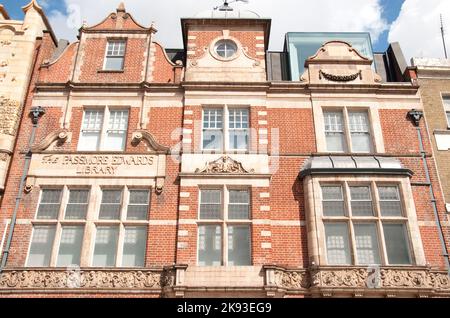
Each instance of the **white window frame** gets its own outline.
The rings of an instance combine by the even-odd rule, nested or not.
[[[441,93],[442,104],[444,109],[444,112],[447,124],[447,128],[450,129],[450,93]]]
[[[96,210],[92,240],[92,247],[90,257],[90,266],[93,267],[96,237],[98,227],[111,226],[119,227],[119,233],[116,254],[115,265],[112,267],[122,267],[123,255],[123,249],[126,227],[145,226],[147,233],[147,242],[148,244],[149,218],[149,214],[147,214],[147,220],[127,220],[127,210],[129,203],[129,196],[130,190],[134,190],[139,188],[126,186],[120,187],[115,187],[105,186],[100,188],[99,204]],[[119,219],[115,220],[100,219],[99,217],[102,194],[103,190],[121,190],[122,192],[121,205]],[[146,188],[149,192],[149,210],[151,205],[151,189]]]
[[[41,186],[41,190],[39,196],[38,203],[36,208],[34,220],[32,220],[33,229],[31,235],[26,259],[25,264],[28,265],[33,236],[35,227],[44,225],[55,226],[55,234],[51,252],[49,267],[57,267],[57,262],[61,239],[62,231],[63,227],[68,226],[81,226],[84,228],[83,241],[85,241],[87,233],[87,215],[85,219],[65,219],[65,212],[68,202],[70,189],[79,190],[92,190],[87,187],[77,187],[65,186],[61,187],[47,186]],[[43,191],[48,189],[59,189],[62,191],[59,210],[58,214],[56,219],[38,219],[38,211],[42,196]],[[83,255],[84,243],[81,246],[80,256],[80,265],[83,263],[82,256]]]
[[[341,185],[344,194],[345,216],[325,216],[321,213],[321,225],[323,233],[325,233],[325,224],[340,223],[346,223],[348,230],[349,246],[350,264],[343,265],[329,264],[327,259],[326,236],[324,234],[324,259],[327,265],[332,266],[367,266],[367,264],[360,264],[357,258],[357,253],[355,235],[355,224],[375,224],[376,226],[379,253],[381,266],[411,266],[415,265],[415,258],[410,228],[410,221],[406,215],[405,208],[405,202],[402,195],[402,188],[400,183],[390,182],[389,183],[376,181],[363,182],[345,181],[340,181],[336,182],[320,182],[320,187],[325,186],[336,186]],[[407,233],[407,245],[410,264],[389,264],[385,239],[384,235],[383,224],[403,224]],[[352,186],[370,186],[370,190],[372,201],[372,207],[374,216],[352,216],[350,189]],[[399,193],[402,212],[401,216],[381,216],[380,201],[378,194],[378,186],[393,186],[397,187]],[[320,200],[322,203],[322,194],[320,194]]]
[[[78,185],[74,186],[68,185],[58,187],[41,185],[41,190],[39,195],[39,199],[34,218],[31,222],[33,227],[28,247],[25,264],[28,265],[34,230],[35,226],[43,226],[47,225],[56,227],[55,232],[55,236],[52,245],[49,267],[57,267],[57,260],[60,247],[62,230],[64,226],[84,226],[83,240],[80,253],[80,267],[93,267],[93,258],[95,246],[96,232],[97,226],[119,226],[119,237],[116,255],[116,259],[114,267],[118,267],[122,268],[123,245],[125,236],[125,228],[138,226],[146,229],[146,238],[148,243],[149,221],[151,205],[151,197],[152,191],[151,187],[135,187],[121,186],[117,187],[97,186],[82,186]],[[100,210],[100,206],[102,195],[102,189],[122,189],[122,200],[119,220],[101,220],[98,218]],[[61,189],[62,193],[60,206],[57,219],[38,219],[37,215],[42,194],[44,189]],[[71,189],[76,190],[89,190],[89,198],[86,219],[65,219],[65,212],[69,199],[69,194]],[[127,210],[130,190],[147,190],[149,194],[147,219],[143,220],[127,220]],[[147,249],[143,258],[146,258]],[[136,269],[141,267],[132,267]]]
[[[252,237],[252,204],[251,187],[243,187],[229,186],[223,185],[225,186],[219,186],[211,187],[203,186],[199,187],[197,221],[197,241],[196,254],[197,264],[199,264],[199,242],[200,234],[198,230],[200,226],[207,226],[209,225],[221,227],[221,247],[222,257],[220,266],[229,266],[228,255],[228,226],[249,226],[249,244],[250,264],[247,266],[251,266],[253,262]],[[221,197],[222,219],[201,219],[200,214],[201,196],[202,190],[216,190],[221,192]],[[249,219],[229,219],[228,216],[229,192],[234,190],[248,191],[249,195]]]
[[[373,122],[371,116],[370,108],[339,107],[322,107],[322,119],[324,124],[323,129],[324,127],[323,134],[325,139],[325,144],[324,144],[326,152],[331,153],[365,153],[367,154],[375,152],[375,144],[373,126]],[[353,112],[365,112],[367,115],[369,128],[368,130],[370,146],[370,151],[368,152],[354,151],[352,145],[352,133],[350,130],[350,126],[349,113]],[[327,141],[327,135],[325,129],[325,113],[329,112],[338,112],[342,113],[343,121],[343,136],[346,148],[342,151],[332,151],[328,150]]]
[[[205,153],[215,153],[219,152],[230,153],[247,153],[250,151],[251,141],[251,111],[250,106],[246,105],[230,105],[226,104],[224,105],[206,105],[202,107],[202,114],[201,143],[201,151]],[[203,147],[204,141],[204,130],[203,126],[204,122],[204,111],[210,109],[221,109],[223,114],[222,129],[222,140],[220,149],[206,149]],[[235,149],[230,147],[229,136],[230,138],[230,130],[246,130],[244,129],[229,129],[229,119],[230,109],[243,110],[247,110],[248,114],[248,128],[246,129],[248,133],[248,140],[246,149]]]
[[[107,40],[102,70],[104,71],[115,72],[122,72],[125,68],[125,59],[127,48],[127,39],[125,38],[109,38]],[[114,42],[120,42],[124,44],[124,51],[123,55],[108,55],[109,44]],[[117,58],[121,57],[122,59],[122,68],[120,69],[107,69],[106,67],[107,63],[107,59],[110,57],[113,58]]]
[[[77,149],[80,151],[86,151],[84,150],[80,150],[81,143],[80,142],[83,131],[83,126],[85,118],[86,111],[103,111],[103,120],[99,137],[98,149],[89,151],[86,152],[97,151],[95,152],[102,151],[125,151],[126,149],[130,116],[130,107],[118,106],[112,106],[92,107],[88,106],[83,108],[83,113],[82,120],[80,130],[80,135]],[[125,136],[124,145],[122,150],[111,150],[105,149],[105,142],[107,138],[107,135],[109,128],[110,113],[114,111],[127,111],[128,113],[127,122],[127,126],[125,132]]]
[[[222,59],[226,60],[233,59],[237,54],[239,48],[237,43],[234,41],[230,39],[221,39],[217,41],[214,46],[214,52]],[[223,56],[220,54],[219,53],[219,46],[222,45],[222,44],[226,46],[226,47],[229,46],[233,48],[233,50],[224,50],[224,53],[231,52],[232,52],[232,54],[228,56]]]

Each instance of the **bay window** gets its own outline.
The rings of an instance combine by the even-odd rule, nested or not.
[[[326,256],[328,265],[370,265],[374,264],[393,265],[408,265],[412,263],[409,237],[407,232],[408,220],[404,215],[403,208],[400,197],[399,186],[394,184],[380,184],[373,182],[366,184],[354,184],[346,182],[334,184],[322,184],[322,218],[325,235]]]

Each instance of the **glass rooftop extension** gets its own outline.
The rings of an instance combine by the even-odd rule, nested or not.
[[[316,54],[316,53],[321,46],[328,41],[337,40],[348,42],[364,56],[374,61],[374,56],[370,34],[365,32],[342,32],[338,33],[334,32],[290,32],[286,34],[286,49],[288,56],[290,80],[294,81],[298,81],[303,73],[306,59]],[[372,65],[375,70],[375,64]]]

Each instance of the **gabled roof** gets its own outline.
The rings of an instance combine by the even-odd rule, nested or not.
[[[3,15],[4,18],[8,20],[10,19],[10,17],[8,13],[2,4],[0,4],[0,14]]]
[[[154,33],[158,31],[152,25],[148,28],[140,24],[135,20],[131,14],[126,11],[124,3],[120,3],[115,12],[111,13],[103,20],[99,23],[92,26],[87,26],[83,25],[80,30],[80,32],[107,32],[128,31],[150,33],[148,32]]]
[[[26,14],[31,8],[35,9],[40,15],[43,20],[43,21],[55,44],[57,44],[57,38],[44,12],[42,7],[38,4],[36,0],[31,0],[28,4],[22,7],[22,11]]]

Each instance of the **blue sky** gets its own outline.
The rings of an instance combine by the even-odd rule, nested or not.
[[[400,11],[401,6],[404,0],[382,0],[383,16],[389,24],[393,22],[397,17]],[[23,13],[21,7],[27,4],[30,0],[3,0],[5,1],[0,1],[6,8],[11,17],[15,19],[20,19],[23,17]],[[57,10],[61,12],[66,12],[65,2],[60,0],[51,0],[41,1],[37,0],[40,4],[44,4],[44,10],[49,17],[52,11]],[[388,30],[385,30],[381,35],[378,41],[373,43],[375,51],[383,51],[387,48]],[[115,9],[114,8],[116,4],[112,1],[111,9]],[[302,31],[300,30],[286,30],[286,32],[291,31]],[[278,21],[273,21],[274,25]]]
[[[270,50],[282,50],[285,33],[298,31],[309,32],[313,31],[326,32],[356,32],[361,31],[370,32],[375,52],[385,51],[389,42],[399,41],[407,61],[412,57],[443,57],[443,48],[438,15],[444,14],[444,22],[450,34],[450,0],[278,0],[250,0],[248,4],[236,3],[232,5],[238,9],[255,11],[263,17],[273,18],[270,43]],[[203,10],[209,10],[223,2],[221,0],[123,0],[128,11],[142,24],[147,26],[154,21],[158,30],[156,38],[166,48],[182,48],[182,41],[180,23],[180,17],[191,17]],[[85,20],[88,25],[96,24],[108,15],[108,13],[113,12],[121,0],[37,0],[43,6],[57,36],[72,41],[76,40],[77,30]],[[23,15],[21,7],[29,2],[29,0],[0,0],[14,19],[22,19]],[[450,47],[450,35],[447,35],[447,47]]]
[[[382,0],[383,16],[387,21],[389,25],[396,20],[400,12],[401,7],[404,1],[405,0]],[[385,30],[380,36],[379,40],[374,45],[374,51],[384,51],[388,44],[388,30]]]

